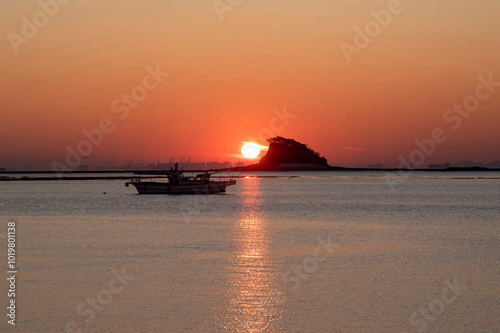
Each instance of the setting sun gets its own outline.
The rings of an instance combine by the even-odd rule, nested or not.
[[[242,148],[241,151],[243,156],[250,159],[256,158],[260,153],[260,148],[257,144],[253,143],[249,142],[251,143],[245,143]]]

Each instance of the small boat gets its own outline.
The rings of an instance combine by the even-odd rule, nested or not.
[[[204,174],[199,174],[194,177],[188,177],[184,176],[183,172],[178,170],[178,165],[176,162],[175,167],[176,168],[166,173],[168,181],[155,181],[145,180],[138,177],[133,178],[130,182],[125,183],[125,186],[133,185],[137,190],[139,194],[217,194],[226,192],[226,187],[232,185],[236,185],[236,180],[230,179],[213,181],[215,180],[210,180],[210,176],[215,173],[209,173],[207,170]]]

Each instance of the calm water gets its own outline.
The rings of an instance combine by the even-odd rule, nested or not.
[[[17,221],[18,263],[18,313],[16,329],[20,332],[65,332],[77,327],[84,332],[418,332],[500,332],[499,256],[500,252],[500,173],[416,173],[407,179],[391,179],[399,184],[391,189],[384,173],[335,173],[301,172],[297,173],[257,173],[241,179],[223,195],[201,196],[140,196],[122,181],[44,181],[0,183],[1,232],[5,234],[8,221]],[[0,331],[9,329],[4,311]],[[0,238],[5,251],[6,238]],[[4,280],[0,288],[8,290]],[[6,291],[2,303],[7,306]]]

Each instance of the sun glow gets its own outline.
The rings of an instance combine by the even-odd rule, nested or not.
[[[260,148],[257,144],[250,142],[249,143],[245,143],[241,149],[241,151],[242,155],[246,158],[252,159],[257,157],[260,153]]]

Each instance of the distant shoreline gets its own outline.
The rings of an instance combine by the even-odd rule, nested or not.
[[[332,166],[328,168],[299,168],[301,167],[285,169],[268,169],[248,168],[254,166],[250,165],[250,166],[234,168],[212,169],[203,169],[181,170],[184,172],[203,172],[207,171],[214,172],[246,172],[250,171],[255,172],[279,172],[302,171],[422,171],[431,172],[464,171],[500,171],[500,168],[472,167],[452,167],[444,169],[431,169],[427,168],[411,169],[387,168],[356,168]],[[158,170],[138,169],[136,170],[98,170],[76,171],[59,172],[51,171],[34,171],[12,170],[6,170],[0,171],[0,175],[5,174],[76,174],[110,173],[118,173],[155,174],[161,174],[170,170]]]
[[[100,170],[78,171],[72,171],[63,173],[59,173],[51,171],[13,171],[0,171],[0,181],[34,181],[43,180],[47,181],[52,180],[127,180],[136,175],[149,178],[164,178],[163,174],[168,170],[163,171],[159,170]],[[208,170],[212,172],[297,172],[310,171],[315,172],[322,171],[369,172],[426,172],[499,172],[500,168],[466,167],[452,167],[445,169],[411,169],[383,168],[355,168],[335,167],[316,169],[300,169],[300,167],[274,170],[243,167],[244,168],[237,168]],[[49,177],[31,177],[27,176],[17,177],[9,177],[10,174],[53,174],[59,176]],[[69,175],[84,174],[103,174],[108,174],[125,173],[133,175],[127,176],[82,176],[78,177]],[[183,170],[183,172],[191,173],[200,172],[204,172],[207,170]]]
[[[490,171],[500,171],[500,168],[490,168],[474,166],[475,167],[451,167],[444,169],[429,169],[431,168],[422,169],[378,168],[355,168],[331,166],[329,167],[318,167],[316,168],[312,166],[303,167],[296,165],[289,167],[285,166],[281,168],[263,168],[256,165],[246,166],[248,167],[220,169],[224,171],[256,172],[264,171],[269,172],[279,172],[302,171],[365,171],[388,172],[395,172],[399,171],[412,172],[416,171],[431,172],[453,172]]]

